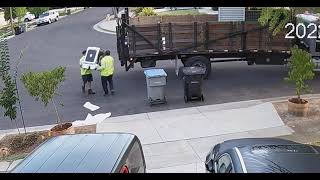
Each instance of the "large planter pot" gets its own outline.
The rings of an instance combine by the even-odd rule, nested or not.
[[[309,109],[309,104],[307,100],[301,100],[300,102],[296,99],[298,98],[292,98],[288,100],[288,112],[296,116],[307,116]]]
[[[64,135],[71,134],[75,134],[75,130],[73,125],[72,127],[72,123],[63,123],[58,125],[57,125],[50,129],[49,134],[49,136],[55,136]]]

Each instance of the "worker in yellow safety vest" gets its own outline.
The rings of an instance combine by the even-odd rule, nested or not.
[[[82,88],[82,92],[85,93],[85,88],[87,84],[88,90],[88,94],[94,94],[96,93],[92,91],[91,87],[91,83],[93,80],[92,73],[90,67],[88,68],[90,69],[82,68],[83,62],[84,64],[86,51],[85,49],[82,53],[83,56],[80,59],[80,72],[82,77],[83,83]]]
[[[105,55],[101,60],[101,66],[98,67],[99,72],[100,70],[101,75],[101,79],[102,85],[104,92],[104,96],[108,95],[108,83],[109,83],[111,94],[114,94],[113,80],[114,68],[114,60],[112,56],[111,58],[110,51],[108,50],[105,51]]]

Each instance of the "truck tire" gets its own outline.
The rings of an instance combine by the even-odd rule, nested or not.
[[[207,57],[203,56],[195,56],[191,57],[187,59],[186,60],[184,65],[185,67],[196,66],[200,67],[205,68],[205,73],[204,77],[206,80],[209,76],[211,72],[211,63],[209,59]]]

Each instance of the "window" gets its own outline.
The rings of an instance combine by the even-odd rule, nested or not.
[[[225,153],[227,154],[224,154],[219,158],[218,163],[218,173],[234,173],[234,171],[231,158],[229,154]]]
[[[39,17],[41,18],[44,17],[49,16],[49,13],[45,13],[43,15],[42,13]]]
[[[131,173],[141,173],[145,172],[144,161],[141,149],[139,144],[137,140],[132,147],[129,153],[126,162],[127,167],[128,166],[130,174]]]

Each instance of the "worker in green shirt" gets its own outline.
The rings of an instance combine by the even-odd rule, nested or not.
[[[85,88],[87,84],[88,90],[88,94],[94,94],[96,93],[92,91],[91,87],[91,83],[93,80],[92,73],[90,67],[88,68],[90,69],[82,68],[83,62],[84,64],[86,51],[85,49],[82,53],[83,56],[81,57],[80,62],[80,71],[82,78],[83,81],[82,92],[85,93]]]
[[[98,67],[99,72],[100,70],[101,75],[101,79],[102,85],[104,92],[104,96],[108,95],[108,83],[109,83],[111,94],[114,94],[113,80],[114,66],[113,59],[110,55],[110,51],[108,50],[105,51],[105,55],[101,60],[101,66]]]

